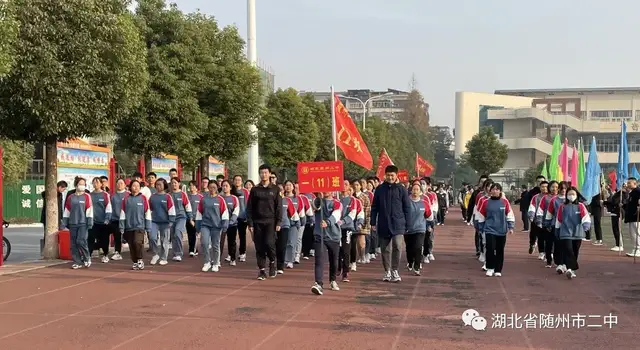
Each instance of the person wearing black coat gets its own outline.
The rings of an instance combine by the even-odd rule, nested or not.
[[[529,192],[527,189],[527,185],[522,185],[521,197],[515,201],[515,204],[519,204],[521,214],[521,218],[523,222],[523,228],[522,232],[528,232],[530,228],[530,223],[528,219],[528,208],[530,204],[531,199],[529,196]]]
[[[620,238],[620,226],[621,216],[624,217],[622,210],[622,204],[628,200],[628,192],[624,189],[616,192],[608,199],[603,203],[611,215],[611,219],[612,229],[615,241],[615,246],[610,250],[619,252],[623,251],[623,249]]]
[[[479,179],[477,188],[473,192],[470,198],[467,209],[467,224],[471,225],[473,221],[473,217],[476,200],[477,196],[484,191],[483,184],[488,179],[488,175],[482,175]],[[479,231],[475,230],[474,238],[476,250],[476,256],[479,257],[481,253],[482,248],[481,235]]]

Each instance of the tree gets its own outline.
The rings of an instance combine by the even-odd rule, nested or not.
[[[542,171],[543,168],[546,160],[545,160],[531,167],[525,171],[523,180],[523,184],[534,184],[537,176],[541,175]]]
[[[168,8],[163,0],[139,0],[135,15],[135,22],[146,43],[146,58],[150,79],[143,101],[132,117],[124,120],[118,126],[118,147],[150,158],[164,153],[177,155],[181,160],[197,158],[199,154],[196,140],[202,130],[206,129],[207,117],[199,108],[197,96],[192,87],[191,79],[195,77],[194,43],[189,35],[194,33],[183,13],[174,5]],[[195,150],[196,156],[191,155]]]
[[[14,44],[17,39],[18,27],[18,23],[15,18],[15,8],[11,7],[7,0],[0,0],[0,77],[4,76],[10,69],[14,59]]]
[[[310,109],[317,127],[319,136],[317,144],[317,149],[315,161],[321,161],[334,160],[334,147],[332,131],[331,110],[331,101],[330,99],[323,102],[316,101],[312,94],[304,94],[302,98],[303,103]]]
[[[410,83],[410,92],[405,102],[404,111],[399,117],[400,121],[412,126],[425,133],[428,133],[429,129],[429,118],[427,104],[426,104],[422,95],[417,88],[417,81],[415,75],[412,75],[412,79]]]
[[[147,78],[143,44],[127,9],[128,2],[116,0],[43,0],[39,1],[23,0],[12,0],[19,27],[15,48],[15,62],[12,68],[0,83],[0,122],[3,126],[2,133],[10,139],[45,143],[45,174],[47,218],[44,258],[53,258],[57,256],[56,232],[58,228],[56,142],[78,137],[100,135],[106,130],[110,130],[137,105],[146,85]]]
[[[492,174],[497,172],[505,165],[508,155],[508,147],[500,142],[493,132],[493,128],[489,126],[481,128],[479,133],[473,136],[466,144],[466,150],[464,156],[465,161],[477,172],[481,174]]]
[[[453,185],[457,188],[463,183],[466,183],[474,185],[478,182],[478,173],[461,159],[457,159],[456,162],[455,170],[453,171],[454,183]]]
[[[436,168],[435,176],[440,177],[449,177],[456,168],[456,162],[453,151],[450,149],[453,142],[453,138],[448,128],[434,127],[430,127],[431,143],[431,147],[433,151]]]
[[[14,184],[23,180],[26,172],[29,168],[35,149],[33,145],[28,143],[17,141],[13,141],[4,139],[0,139],[0,147],[4,150],[3,157],[3,170],[2,175],[4,184]]]
[[[318,130],[312,110],[308,108],[295,89],[290,88],[286,90],[278,90],[267,98],[266,112],[259,124],[260,153],[264,161],[274,167],[280,169],[295,168],[298,162],[314,160],[317,152]]]

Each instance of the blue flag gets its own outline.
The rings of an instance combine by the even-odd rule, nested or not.
[[[593,137],[591,145],[589,149],[589,155],[586,168],[585,174],[585,178],[582,190],[582,194],[586,200],[586,205],[590,204],[592,198],[600,192],[600,186],[601,168],[598,161],[596,143],[595,137]]]
[[[616,181],[619,187],[628,180],[629,176],[629,157],[627,141],[627,135],[626,122],[622,122],[621,130],[620,143],[618,155],[617,177]]]

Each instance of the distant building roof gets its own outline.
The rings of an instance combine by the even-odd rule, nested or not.
[[[523,89],[501,90],[495,90],[494,94],[509,95],[539,94],[569,93],[617,93],[640,93],[640,87],[602,87],[600,88],[568,88],[546,89]]]

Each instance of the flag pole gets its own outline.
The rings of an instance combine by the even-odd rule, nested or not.
[[[335,109],[335,92],[334,87],[332,84],[330,91],[331,89],[331,115],[332,131],[332,135],[334,147],[334,160],[337,161],[337,135],[336,130]]]

